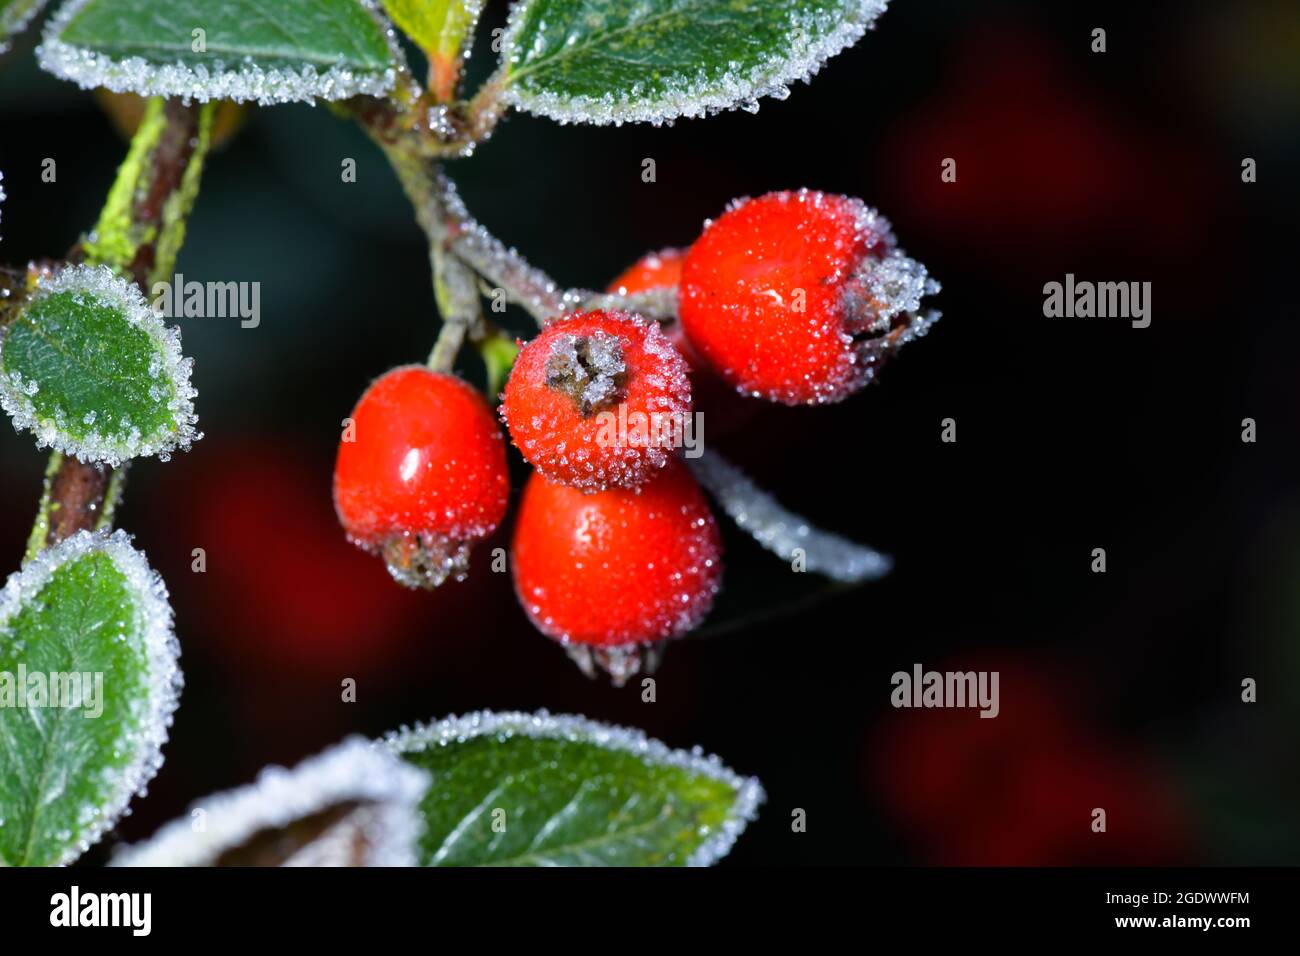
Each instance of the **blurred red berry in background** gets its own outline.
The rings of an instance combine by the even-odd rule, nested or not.
[[[222,443],[208,439],[194,453],[178,460],[163,489],[186,504],[167,510],[178,523],[169,536],[188,558],[193,548],[204,548],[205,572],[171,571],[168,582],[206,612],[207,621],[185,621],[186,635],[203,635],[204,649],[233,664],[283,669],[285,680],[311,676],[338,677],[390,673],[418,642],[430,639],[436,629],[438,641],[456,641],[465,631],[454,619],[461,603],[472,604],[462,584],[434,594],[409,592],[395,585],[381,562],[350,545],[337,522],[330,493],[328,454],[314,462],[309,451],[285,442]],[[473,565],[486,578],[484,554]]]
[[[1102,739],[1082,718],[1068,711],[1068,687],[1048,672],[1017,661],[989,668],[999,671],[999,716],[983,719],[976,708],[897,709],[888,715],[872,741],[871,787],[927,863],[958,866],[1039,865],[1152,865],[1190,862],[1188,822],[1170,781],[1163,777],[1148,754]],[[1093,832],[1096,808],[1105,810],[1105,832]],[[964,671],[971,668],[948,664],[934,669]]]
[[[1007,28],[972,33],[965,39],[932,97],[908,111],[882,139],[879,153],[891,215],[918,248],[939,244],[985,264],[1006,262],[1005,281],[1023,280],[1026,267],[1057,273],[1088,266],[1090,255],[1142,266],[1189,264],[1222,248],[1214,233],[1214,206],[1236,179],[1236,165],[1213,171],[1213,152],[1204,141],[1182,142],[1109,109],[1093,88],[1097,79],[1086,74],[1086,64],[1032,28]],[[955,159],[955,181],[943,181],[943,162]]]

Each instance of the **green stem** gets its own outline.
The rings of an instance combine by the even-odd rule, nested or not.
[[[433,245],[432,252],[435,299],[443,321],[436,343],[428,361],[429,367],[436,371],[450,372],[466,336],[470,334],[482,336],[484,320],[475,276],[464,264],[447,253],[442,245]]]
[[[197,196],[217,104],[187,105],[177,100],[151,99],[93,230],[68,256],[69,260],[104,265],[134,281],[148,296],[153,283],[172,277],[191,209]],[[114,468],[55,453],[50,456],[41,503],[28,544],[27,559],[80,530],[109,530],[122,495],[127,465]]]

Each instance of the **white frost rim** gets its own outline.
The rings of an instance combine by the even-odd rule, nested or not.
[[[188,451],[192,443],[203,436],[197,432],[193,398],[198,394],[190,383],[193,361],[182,356],[180,329],[166,326],[148,304],[140,290],[104,266],[77,265],[63,269],[52,277],[43,276],[25,311],[52,294],[66,292],[86,294],[120,310],[129,324],[146,332],[161,357],[157,380],[171,383],[175,390],[167,405],[177,429],[145,436],[135,429],[127,436],[112,436],[91,429],[83,439],[68,433],[66,423],[39,415],[31,397],[39,391],[40,382],[23,380],[20,372],[3,370],[4,335],[0,333],[0,407],[11,416],[16,431],[29,430],[37,437],[38,447],[49,447],[87,462],[105,462],[114,466],[129,458],[156,455],[166,460],[174,450]]]
[[[8,13],[0,12],[0,55],[6,53],[10,48],[9,38],[23,31],[45,6],[47,0],[37,0],[28,8],[19,8],[16,16],[11,9]]]
[[[380,750],[362,737],[352,737],[290,769],[274,766],[264,769],[253,784],[212,795],[191,805],[190,811],[203,810],[205,829],[195,830],[190,813],[165,825],[147,842],[118,851],[112,866],[205,866],[226,850],[241,844],[260,829],[284,827],[296,820],[342,802],[355,800],[378,805],[380,815],[368,836],[375,851],[370,863],[376,866],[416,866],[416,844],[424,826],[417,806],[428,788],[429,774]]]
[[[9,577],[0,596],[0,640],[6,639],[10,620],[28,601],[33,600],[61,567],[93,553],[105,553],[124,576],[136,599],[136,631],[142,635],[148,660],[147,696],[138,714],[133,714],[140,724],[133,732],[134,740],[121,742],[124,747],[134,743],[136,752],[127,766],[106,771],[111,789],[102,807],[85,807],[80,836],[63,852],[60,864],[70,863],[89,849],[125,811],[132,797],[142,793],[163,762],[162,752],[184,682],[178,664],[180,646],[173,632],[173,620],[166,587],[159,575],[150,568],[143,554],[132,547],[130,536],[120,530],[110,534],[82,531],[38,555]]]
[[[130,92],[145,96],[179,97],[189,101],[207,102],[211,100],[254,101],[263,106],[284,103],[344,100],[357,95],[383,96],[394,88],[399,70],[403,70],[404,58],[391,25],[380,12],[377,0],[357,0],[373,16],[385,35],[393,65],[377,73],[358,72],[338,64],[320,72],[315,65],[307,64],[300,69],[261,69],[249,58],[235,65],[214,57],[211,69],[180,62],[164,65],[155,64],[137,56],[118,60],[109,55],[76,46],[59,39],[59,34],[92,0],[70,0],[47,24],[36,52],[41,68],[86,90],[101,87],[117,92]]]
[[[676,767],[725,783],[735,791],[736,797],[721,827],[687,858],[686,866],[709,866],[728,853],[749,822],[755,819],[766,794],[757,778],[739,776],[714,755],[707,755],[698,746],[689,751],[673,749],[635,729],[615,726],[575,715],[552,715],[544,709],[535,713],[513,712],[494,712],[485,710],[447,718],[433,723],[419,724],[388,733],[378,744],[398,754],[419,752],[480,737],[500,734],[565,740],[593,744],[607,750],[629,753],[651,765]]]
[[[678,118],[694,118],[740,107],[755,113],[760,97],[787,98],[791,83],[810,80],[828,60],[859,40],[885,10],[889,0],[847,0],[845,10],[822,15],[839,21],[818,40],[809,40],[821,18],[817,13],[792,12],[791,44],[787,56],[771,57],[738,76],[706,81],[701,75],[656,99],[643,100],[627,94],[569,97],[554,93],[527,93],[511,85],[503,95],[506,101],[519,109],[563,123],[620,124],[631,122],[649,122],[655,125]],[[516,42],[524,21],[525,3],[517,3],[511,9],[501,55],[503,63],[510,64],[520,55]]]
[[[873,549],[819,528],[782,506],[776,498],[764,491],[738,467],[716,453],[707,451],[704,455],[688,462],[696,478],[713,496],[725,513],[767,550],[788,561],[793,560],[796,549],[803,552],[806,568],[837,581],[851,584],[882,578],[892,570],[892,558]]]

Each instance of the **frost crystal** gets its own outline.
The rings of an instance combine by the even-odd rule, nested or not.
[[[805,568],[842,582],[856,583],[883,577],[892,569],[892,559],[872,549],[812,526],[809,522],[786,509],[769,494],[763,491],[737,467],[714,453],[706,452],[700,458],[688,461],[700,483],[711,492],[722,508],[736,523],[766,549],[787,560],[794,560],[796,550],[803,551]]]
[[[810,80],[827,60],[858,41],[884,11],[889,0],[847,0],[839,9],[804,9],[796,4],[790,13],[784,42],[774,51],[763,54],[752,64],[730,61],[728,71],[721,76],[711,75],[700,65],[668,66],[661,90],[651,96],[635,86],[598,96],[569,95],[557,90],[524,90],[517,84],[508,87],[504,98],[514,107],[564,123],[590,123],[600,125],[647,122],[657,125],[682,117],[693,118],[737,108],[757,113],[761,97],[788,98],[790,83]],[[518,44],[530,4],[516,3],[512,8],[502,49],[502,61],[514,67],[535,51]]]
[[[0,370],[0,407],[11,416],[16,431],[28,430],[36,435],[38,447],[49,447],[87,462],[105,462],[115,467],[128,458],[156,455],[166,460],[174,450],[188,451],[194,441],[200,440],[193,400],[198,394],[190,382],[193,361],[182,356],[179,328],[168,328],[150,307],[139,289],[104,266],[79,265],[66,268],[53,275],[41,275],[36,291],[25,308],[29,310],[49,295],[71,292],[79,299],[87,297],[117,309],[130,325],[144,332],[162,357],[161,363],[149,371],[175,387],[167,403],[176,430],[143,435],[123,417],[115,435],[89,430],[79,438],[70,433],[83,431],[58,412],[52,420],[38,412],[32,400],[41,387],[39,381],[24,380],[20,372]],[[82,417],[76,425],[93,425]],[[0,350],[5,338],[0,332]]]
[[[105,554],[126,580],[135,601],[135,632],[144,643],[147,661],[146,697],[132,708],[137,723],[130,737],[117,744],[134,755],[126,766],[113,769],[107,780],[111,790],[101,806],[87,809],[84,828],[61,862],[67,864],[86,852],[125,811],[131,799],[142,792],[163,763],[161,748],[167,740],[183,682],[178,663],[180,646],[173,633],[173,618],[166,587],[159,575],[148,566],[144,556],[132,546],[130,537],[120,530],[110,534],[83,531],[46,550],[24,565],[20,572],[10,575],[0,596],[0,640],[6,639],[10,619],[36,598],[58,569],[91,554]]]
[[[0,10],[0,55],[7,53],[11,47],[8,38],[24,30],[31,21],[45,5],[46,0],[30,0],[26,3],[21,0],[16,3],[11,3]]]
[[[42,69],[87,89],[102,87],[117,92],[130,92],[145,96],[179,97],[185,101],[207,102],[211,100],[254,101],[263,106],[291,102],[338,101],[358,95],[383,96],[394,88],[399,67],[389,67],[380,72],[360,72],[337,63],[322,71],[309,63],[296,68],[286,67],[262,68],[251,55],[231,63],[214,56],[210,66],[177,61],[169,64],[155,63],[137,55],[118,59],[113,56],[67,43],[58,37],[68,25],[92,0],[70,0],[47,24],[36,52]],[[394,31],[379,12],[376,0],[359,1],[381,23],[395,65],[403,62]]]
[[[415,847],[424,826],[417,808],[429,785],[428,774],[378,749],[361,737],[353,737],[289,770],[278,766],[264,769],[254,784],[214,795],[192,805],[190,813],[166,825],[146,843],[118,851],[113,866],[210,866],[228,851],[237,849],[259,831],[282,828],[327,809],[357,805],[314,842],[297,850],[282,864],[288,866],[349,866],[360,845],[364,846],[364,866],[415,866]]]
[[[536,713],[479,711],[429,724],[419,724],[388,733],[379,744],[397,754],[417,753],[486,736],[504,739],[514,736],[563,740],[592,744],[607,750],[629,753],[649,765],[674,767],[722,782],[736,791],[736,798],[719,830],[711,835],[687,859],[687,866],[709,866],[727,854],[749,822],[755,819],[765,795],[758,778],[740,776],[723,764],[717,756],[704,754],[698,746],[689,751],[672,749],[638,730],[609,725],[576,715],[553,715],[542,709]]]

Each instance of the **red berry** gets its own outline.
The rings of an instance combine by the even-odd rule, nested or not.
[[[620,682],[638,670],[645,646],[687,633],[706,616],[719,589],[722,570],[720,532],[699,486],[682,462],[673,460],[654,480],[636,490],[616,489],[588,495],[533,474],[523,492],[514,533],[512,563],[516,593],[532,622],[543,634],[568,646],[571,655],[588,671],[592,658]]]
[[[680,283],[682,266],[687,250],[668,248],[656,252],[650,253],[640,259],[609,284],[606,291],[613,294],[628,295],[676,286]]]
[[[667,248],[656,252],[650,253],[640,259],[607,286],[606,292],[623,296],[676,287],[680,285],[682,265],[685,261],[686,249]],[[662,327],[665,335],[682,357],[690,374],[704,365],[694,353],[679,321],[675,321]]]
[[[924,269],[893,252],[894,242],[887,222],[857,199],[803,190],[768,194],[757,199],[739,201],[708,226],[689,251],[683,267],[679,303],[681,323],[694,348],[727,381],[741,391],[791,405],[839,401],[867,383],[872,373],[873,335],[883,334],[907,298],[925,285]],[[882,282],[894,287],[901,280],[908,294],[895,301],[882,301]],[[873,276],[888,256],[888,273]]]
[[[334,477],[334,500],[341,523],[355,544],[383,555],[395,579],[408,586],[436,587],[453,574],[462,579],[467,569],[470,543],[491,533],[505,516],[509,491],[505,442],[489,406],[479,393],[454,375],[435,372],[421,365],[394,368],[373,383],[358,402],[339,448]]]
[[[522,456],[547,478],[587,491],[638,486],[669,461],[691,411],[690,387],[683,362],[656,323],[624,313],[595,311],[560,317],[521,350],[504,391],[502,415]]]

